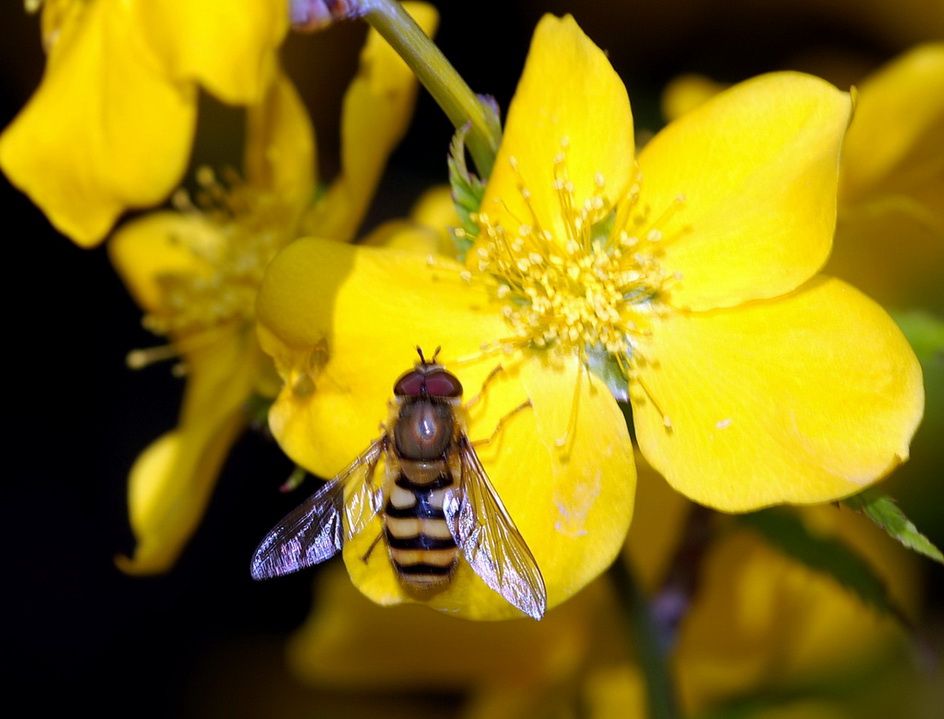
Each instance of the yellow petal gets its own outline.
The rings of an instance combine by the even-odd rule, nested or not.
[[[587,38],[570,15],[558,19],[546,14],[537,26],[524,70],[510,108],[500,148],[481,208],[494,221],[515,234],[519,222],[538,225],[553,232],[559,242],[567,241],[567,233],[555,179],[564,179],[554,160],[564,151],[566,178],[574,185],[574,205],[579,209],[586,200],[600,193],[599,180],[604,183],[603,194],[613,202],[621,195],[635,176],[633,126],[630,104],[625,88],[602,51]],[[531,194],[527,204],[521,190],[522,184]]]
[[[940,269],[944,264],[944,42],[916,47],[865,81],[860,88],[854,118],[846,138],[841,169],[840,202],[836,241],[826,271],[848,280],[887,307],[925,307],[944,315],[944,298]]]
[[[670,313],[656,322],[632,396],[637,437],[645,457],[676,489],[695,501],[726,511],[750,510],[777,503],[811,503],[835,500],[863,489],[908,457],[908,445],[924,410],[920,365],[897,326],[879,306],[839,280],[820,278],[779,300],[704,314]]]
[[[159,574],[167,571],[173,566],[201,520],[221,466],[232,443],[246,423],[241,422],[223,428],[214,441],[201,448],[195,444],[206,439],[189,437],[178,431],[168,433],[153,443],[139,456],[130,473],[128,499],[131,525],[137,543],[131,557],[119,556],[115,558],[117,566],[125,573],[135,575]]]
[[[818,78],[797,73],[775,73],[744,82],[712,98],[659,133],[640,153],[639,163],[643,174],[641,200],[665,238],[663,265],[667,272],[681,274],[668,299],[676,307],[703,309],[732,306],[753,299],[774,297],[789,292],[813,275],[824,264],[830,249],[835,223],[839,154],[851,109],[850,97]]]
[[[279,197],[286,207],[302,209],[311,201],[316,184],[316,157],[315,130],[304,104],[291,81],[280,69],[268,87],[262,101],[249,107],[247,117],[245,159],[246,177],[250,185],[270,192]]]
[[[275,50],[288,30],[288,8],[284,0],[138,0],[131,3],[135,24],[133,30],[144,37],[170,77],[179,82],[198,82],[225,103],[248,104],[260,101],[275,68]]]
[[[145,450],[134,465],[129,480],[129,507],[132,528],[137,542],[133,557],[117,557],[118,567],[130,574],[151,574],[166,571],[171,567],[201,520],[221,467],[234,441],[246,426],[248,418],[243,409],[262,359],[252,334],[241,333],[188,354],[188,380],[180,424],[176,430],[163,436]]]
[[[201,216],[180,214],[175,212],[154,212],[146,215],[123,226],[112,238],[107,247],[111,261],[137,303],[147,313],[158,314],[167,309],[164,304],[165,292],[161,279],[175,275],[192,275],[212,277],[215,269],[194,252],[195,247],[203,246],[209,248],[225,241],[218,228]],[[188,238],[186,242],[179,241],[184,237]]]
[[[654,470],[638,451],[635,457],[637,479],[634,518],[627,540],[624,554],[630,563],[632,572],[644,590],[653,595],[661,588],[672,566],[676,551],[683,537],[687,521],[694,506],[690,501],[669,486],[663,477]]]
[[[671,123],[701,105],[728,87],[708,77],[695,74],[685,74],[672,79],[664,89],[661,99],[662,116]]]
[[[618,717],[622,716],[641,717],[649,716],[647,690],[647,684],[638,664],[627,662],[618,663],[594,662],[586,676],[582,706],[586,707],[587,715],[593,717]]]
[[[415,204],[411,211],[409,220],[394,220],[383,224],[360,241],[360,244],[390,247],[435,255],[455,255],[456,245],[451,230],[461,224],[456,212],[451,190],[447,185],[441,185],[426,191]]]
[[[444,229],[457,227],[460,221],[456,210],[451,188],[446,184],[433,186],[426,190],[415,203],[410,212],[410,218],[414,221],[432,228]]]
[[[464,364],[460,380],[470,388],[478,387],[496,362],[481,357],[479,344],[508,330],[483,289],[460,278],[461,265],[439,257],[431,267],[426,254],[376,247],[353,247],[327,240],[301,239],[286,247],[269,265],[257,303],[260,340],[265,351],[273,357],[286,384],[270,415],[271,428],[289,456],[318,475],[329,477],[340,470],[378,435],[395,379],[415,363],[417,345],[430,354],[441,345],[440,359],[451,367],[457,358],[479,358]],[[312,433],[312,428],[331,428],[332,437]]]
[[[606,388],[594,378],[588,378],[575,359],[564,368],[546,366],[538,355],[516,364],[503,360],[504,371],[498,374],[485,391],[481,416],[476,408],[471,410],[470,437],[473,441],[489,438],[503,417],[508,417],[493,441],[477,452],[495,489],[532,552],[546,584],[549,609],[566,600],[607,569],[620,550],[631,520],[635,479],[631,444],[622,414]],[[370,598],[383,605],[415,601],[398,583],[387,555],[380,546],[365,563],[363,558],[380,530],[380,519],[344,547],[344,557],[353,583]],[[426,600],[428,605],[465,618],[493,620],[521,617],[521,613],[488,587],[461,560],[448,589]],[[532,408],[508,415],[523,399],[530,399]],[[568,432],[574,400],[577,404],[576,422]],[[464,379],[468,395],[473,391]]]
[[[125,208],[150,206],[162,200],[178,182],[186,166],[195,120],[195,88],[169,82],[154,58],[134,40],[135,25],[127,3],[103,0],[85,4],[85,12],[75,14],[60,30],[39,89],[0,139],[0,165],[15,185],[30,196],[57,228],[83,246],[99,243]]]
[[[843,200],[849,201],[879,190],[895,181],[894,174],[913,174],[917,172],[929,180],[936,177],[939,186],[944,175],[944,42],[921,45],[905,54],[866,80],[860,88],[853,120],[846,139],[843,160]],[[898,177],[899,184],[906,178]]]
[[[441,234],[432,229],[407,220],[393,220],[382,224],[361,240],[360,244],[366,246],[380,246],[420,253],[435,254],[442,254]]]
[[[371,29],[361,55],[359,72],[345,95],[342,118],[342,171],[303,225],[310,234],[345,241],[352,239],[362,220],[382,174],[388,157],[405,132],[413,109],[416,93],[416,80],[411,70],[376,30]],[[433,7],[424,3],[404,3],[404,7],[428,35],[432,35],[438,23],[438,14]]]
[[[840,207],[834,247],[824,271],[848,281],[884,306],[891,308],[908,308],[923,307],[944,317],[944,284],[941,277],[944,264],[944,164],[940,164],[940,178],[927,177],[927,181],[904,192],[895,187]],[[944,142],[940,158],[944,161]]]
[[[440,254],[456,255],[456,243],[452,231],[460,226],[461,222],[458,216],[450,187],[446,185],[432,187],[423,193],[411,209],[410,218],[415,222],[438,233],[439,237]]]

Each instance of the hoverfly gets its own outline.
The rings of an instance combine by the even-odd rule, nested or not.
[[[492,589],[527,615],[540,620],[546,608],[546,590],[541,573],[529,549],[493,487],[467,435],[460,415],[462,384],[435,359],[427,361],[418,347],[419,361],[396,381],[390,419],[382,435],[349,465],[282,520],[263,540],[253,556],[251,570],[254,580],[275,577],[323,562],[342,549],[343,543],[362,532],[378,512],[382,513],[384,539],[394,571],[406,592],[423,597],[448,588],[461,554],[476,574]],[[383,477],[375,484],[375,468],[382,457],[384,461]]]

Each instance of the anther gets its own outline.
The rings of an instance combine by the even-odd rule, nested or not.
[[[143,349],[136,349],[129,352],[126,356],[126,365],[131,369],[138,370],[159,362],[178,358],[180,353],[176,346],[172,344]]]

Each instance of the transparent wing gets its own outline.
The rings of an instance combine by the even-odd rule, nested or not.
[[[546,590],[541,573],[531,552],[495,491],[470,442],[464,435],[459,438],[459,466],[460,480],[457,487],[449,493],[444,504],[444,511],[451,534],[462,551],[467,562],[481,579],[510,603],[534,619],[541,619],[546,609]]]
[[[254,553],[251,564],[251,576],[258,580],[284,575],[325,561],[340,550],[344,542],[362,531],[378,511],[382,502],[381,489],[374,487],[371,481],[379,458],[385,448],[385,437],[380,437],[346,468],[285,517],[268,533]]]

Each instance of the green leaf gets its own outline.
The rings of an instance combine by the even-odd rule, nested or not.
[[[811,569],[831,577],[844,587],[880,611],[895,617],[898,621],[907,626],[909,622],[891,599],[884,582],[863,558],[843,542],[835,538],[817,535],[810,532],[799,516],[785,508],[776,508],[739,516],[740,522],[760,532],[766,540],[786,554]]]
[[[875,490],[867,490],[859,494],[848,498],[842,501],[852,509],[868,517],[892,537],[908,548],[944,565],[944,556],[939,549],[925,537],[905,515],[892,498]]]
[[[479,231],[478,225],[472,220],[472,215],[478,212],[484,195],[485,186],[477,176],[469,171],[466,162],[465,137],[469,130],[468,125],[457,130],[450,145],[450,150],[448,158],[449,178],[454,204],[461,223],[461,231],[453,232],[460,260],[465,260],[465,255]]]
[[[944,321],[933,314],[923,310],[895,311],[892,316],[901,329],[923,364],[930,361],[944,362]]]

